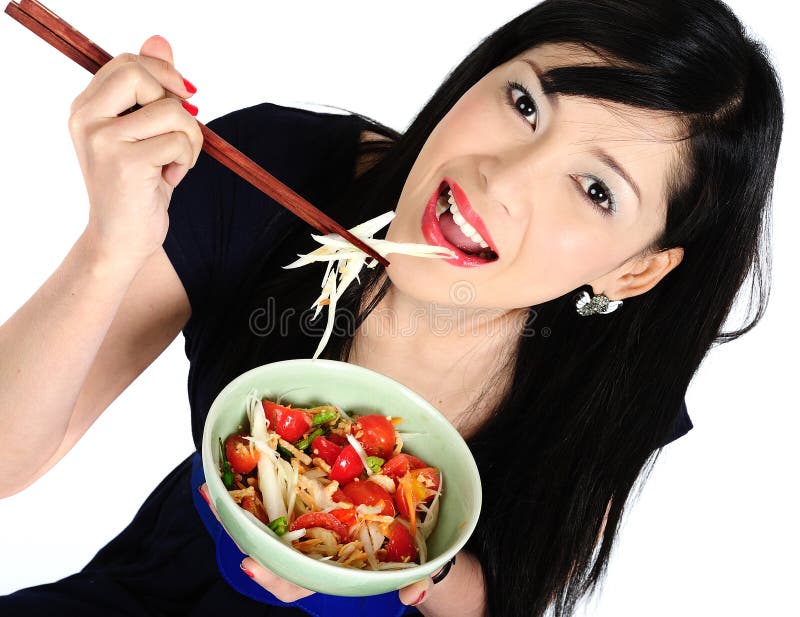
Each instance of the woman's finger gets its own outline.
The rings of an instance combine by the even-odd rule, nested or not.
[[[175,65],[173,52],[170,44],[167,39],[159,35],[153,35],[144,41],[140,49],[139,55],[160,58],[167,61],[171,65]]]
[[[176,101],[165,98],[151,103],[145,108],[124,116],[115,123],[115,130],[118,137],[123,143],[121,147],[127,147],[144,151],[141,156],[134,156],[132,160],[146,160],[151,167],[166,165],[172,162],[185,165],[187,170],[194,166],[202,151],[203,135],[199,125],[195,118]],[[152,172],[162,171],[158,168]]]
[[[169,95],[179,98],[189,98],[195,94],[196,90],[190,82],[183,77],[182,73],[166,60],[160,58],[141,55],[135,60],[143,65],[164,87]]]
[[[167,39],[159,35],[152,35],[142,44],[139,54],[139,58],[146,63],[148,70],[155,70],[154,76],[160,79],[167,90],[182,98],[188,98],[194,94],[193,90],[187,87],[190,83],[184,80],[183,76],[175,68],[175,63],[172,49]]]
[[[191,85],[171,63],[163,58],[124,53],[115,57],[100,68],[85,89],[72,102],[70,113],[73,113],[80,108],[98,92],[105,88],[109,77],[114,74],[122,68],[130,69],[129,65],[137,65],[147,72],[154,82],[160,86],[158,93],[152,96],[147,102],[164,97],[183,99],[190,98],[196,91],[188,88],[186,84]]]
[[[114,72],[107,76],[103,82],[103,87],[97,90],[95,95],[85,101],[78,110],[79,113],[112,118],[137,103],[143,107],[153,102],[166,98],[178,98],[165,89],[166,75],[154,76],[152,71],[145,65],[162,61],[142,58],[140,60],[121,64]],[[173,74],[172,81],[178,79],[177,74]],[[155,72],[159,71],[151,67]]]
[[[212,501],[208,490],[207,483],[203,483],[198,490],[219,523],[222,524],[220,518]],[[246,554],[248,553],[231,537],[237,547],[241,553]]]
[[[241,562],[240,568],[258,584],[274,595],[283,602],[289,603],[304,597],[311,595],[315,592],[296,585],[280,577],[269,570],[261,566],[252,558],[248,557]]]
[[[217,520],[217,521],[221,523],[219,516],[210,498],[210,495],[208,490],[207,483],[203,483],[198,489],[201,495],[204,499]]]
[[[415,582],[399,590],[399,598],[402,603],[406,605],[411,605],[415,606],[423,602],[427,597],[430,589],[433,583],[431,576]]]

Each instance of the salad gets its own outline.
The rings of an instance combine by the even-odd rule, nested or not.
[[[260,397],[254,388],[247,395],[246,406],[249,425],[219,441],[220,475],[231,497],[257,525],[270,528],[282,541],[309,556],[341,566],[377,570],[411,567],[425,563],[427,554],[426,542],[436,525],[442,488],[442,471],[403,451],[403,439],[395,427],[403,419],[379,414],[350,415],[334,405],[301,408]]]

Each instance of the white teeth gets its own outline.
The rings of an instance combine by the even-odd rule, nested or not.
[[[466,236],[471,238],[473,235],[477,234],[477,232],[469,223],[465,223],[462,225],[460,225],[461,229]]]
[[[448,189],[447,200],[454,220],[464,234],[474,242],[478,243],[483,248],[488,248],[488,244],[480,235],[474,227],[469,224],[460,212],[450,189]],[[447,207],[443,206],[437,201],[436,212],[437,219],[447,210]]]

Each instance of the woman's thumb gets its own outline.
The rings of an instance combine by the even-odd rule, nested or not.
[[[415,582],[399,590],[399,600],[406,605],[417,605],[426,599],[432,584],[431,576],[426,578]]]
[[[168,41],[163,37],[159,35],[153,35],[146,40],[141,47],[139,55],[157,58],[168,61],[172,65],[174,66],[174,60],[172,50]]]

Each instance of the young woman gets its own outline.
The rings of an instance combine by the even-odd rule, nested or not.
[[[417,391],[441,410],[467,439],[483,478],[484,506],[477,530],[450,569],[393,595],[346,606],[349,614],[400,614],[406,610],[431,615],[542,615],[549,606],[564,616],[599,581],[629,495],[664,445],[691,427],[681,402],[692,376],[712,344],[732,340],[753,328],[764,310],[739,331],[721,332],[734,298],[750,272],[762,283],[763,234],[782,130],[782,103],[778,80],[764,52],[725,5],[713,0],[666,2],[547,0],[492,33],[447,77],[403,135],[358,115],[321,114],[266,104],[232,112],[207,125],[348,227],[395,209],[386,239],[457,247],[458,259],[437,261],[390,254],[391,266],[367,271],[339,305],[346,319],[322,354],[383,372]],[[237,374],[266,362],[313,355],[321,330],[306,310],[319,292],[320,269],[281,270],[297,253],[313,249],[308,227],[201,152],[201,134],[181,99],[191,96],[163,39],[148,39],[139,55],[123,54],[101,69],[72,105],[70,127],[90,197],[90,223],[56,275],[0,329],[3,354],[17,359],[14,370],[0,373],[2,494],[13,494],[36,480],[64,455],[112,400],[182,331],[186,339],[194,443],[198,443],[210,401]],[[260,614],[344,614],[344,604],[277,579],[244,555],[237,573],[214,550],[226,542],[205,504],[195,456],[184,462],[158,486],[129,527],[75,576],[0,598],[3,614],[216,614],[241,608]],[[15,413],[42,374],[53,375],[37,427]],[[458,208],[436,214],[436,196],[449,187]],[[41,357],[42,335],[59,354]],[[145,108],[117,118],[135,100]]]

